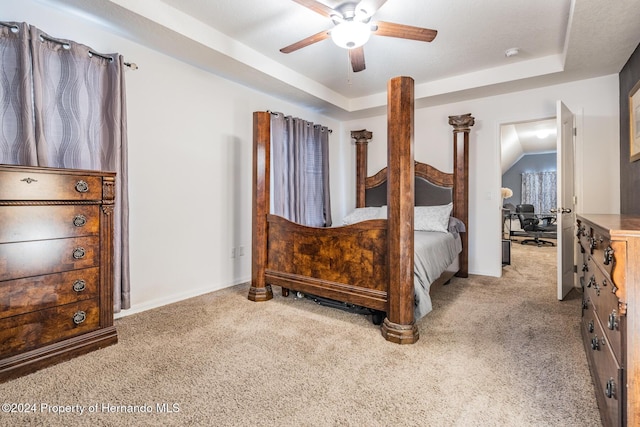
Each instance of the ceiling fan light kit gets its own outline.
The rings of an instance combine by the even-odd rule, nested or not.
[[[362,22],[354,21],[344,21],[331,30],[330,34],[333,41],[339,47],[347,49],[351,49],[362,46],[369,40],[371,33],[369,25]]]
[[[331,37],[334,43],[338,46],[349,50],[349,57],[353,71],[358,72],[365,69],[364,51],[362,47],[369,39],[371,34],[381,36],[413,40],[425,42],[430,42],[438,35],[436,30],[388,22],[370,22],[372,16],[385,4],[387,0],[372,0],[348,1],[333,9],[316,0],[292,0],[295,2],[333,21],[335,27],[330,30],[325,30],[280,49],[281,52],[287,54]]]

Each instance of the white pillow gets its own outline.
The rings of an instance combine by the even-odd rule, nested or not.
[[[452,209],[452,203],[436,206],[421,206],[415,207],[414,214],[414,229],[418,231],[425,231],[448,232],[449,219]]]
[[[343,224],[348,225],[367,220],[378,219],[380,218],[381,207],[365,207],[363,208],[356,208],[343,219]]]

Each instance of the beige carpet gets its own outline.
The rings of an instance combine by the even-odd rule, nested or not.
[[[574,290],[567,301],[556,301],[555,248],[525,247],[513,244],[513,265],[505,267],[503,279],[476,276],[454,280],[433,298],[435,310],[419,322],[420,340],[414,345],[401,346],[386,342],[367,317],[315,305],[312,301],[276,296],[270,302],[254,303],[246,299],[248,285],[242,285],[118,320],[119,344],[0,385],[0,403],[33,404],[37,413],[0,413],[0,425],[72,426],[76,425],[133,426],[183,425],[228,426],[599,426],[600,422],[584,352],[579,338],[580,296]],[[64,404],[77,412],[59,414]],[[150,412],[125,413],[143,409]]]

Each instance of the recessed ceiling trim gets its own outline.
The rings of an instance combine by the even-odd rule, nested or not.
[[[254,46],[264,46],[261,50],[229,36],[205,21],[206,15],[187,14],[187,10],[199,10],[195,8],[180,10],[183,0],[168,0],[152,2],[133,0],[104,0],[99,2],[83,0],[38,0],[54,7],[98,22],[128,39],[233,82],[304,106],[333,117],[348,118],[376,115],[386,107],[386,86],[380,75],[370,74],[365,80],[351,82],[349,76],[341,83],[336,83],[342,73],[323,74],[320,79],[315,67],[312,72],[295,71],[299,65],[296,61],[281,62],[270,52],[268,43],[259,42]],[[558,44],[564,47],[563,51],[542,58],[530,59],[523,57],[514,58],[490,69],[451,76],[435,81],[420,80],[420,75],[403,74],[416,78],[416,105],[426,106],[536,87],[578,78],[582,79],[617,72],[637,45],[637,24],[640,10],[625,2],[616,2],[611,18],[600,16],[601,9],[596,0],[571,0],[567,9],[567,0],[563,0],[562,16],[557,15],[558,20],[564,20],[564,41],[558,33]],[[471,69],[474,59],[457,58],[457,70]],[[234,0],[219,0],[221,11],[237,10]],[[411,72],[408,64],[397,62],[402,68],[395,67],[390,76]],[[596,16],[607,37],[595,34],[591,24]],[[509,45],[519,44],[530,55],[535,55],[536,50],[510,37]],[[436,7],[433,11],[436,16],[446,16],[445,11]],[[218,2],[202,2],[217,4],[208,9],[211,14],[218,6]],[[485,59],[487,64],[500,64],[494,59]],[[438,7],[445,8],[446,0],[441,0]],[[438,74],[444,77],[446,70],[438,69]],[[306,61],[300,69],[310,70]],[[287,8],[278,6],[273,8],[282,12]],[[324,68],[328,73],[337,68]],[[270,33],[276,39],[279,33]],[[335,89],[349,85],[345,90]],[[618,35],[617,28],[624,30]],[[200,0],[189,0],[197,4]],[[447,55],[456,54],[448,50]]]
[[[415,99],[420,99],[482,87],[539,76],[551,74],[563,71],[562,55],[558,54],[532,60],[518,62],[498,67],[460,75],[453,77],[415,85]],[[349,111],[357,111],[386,105],[386,91],[365,97],[351,99]]]
[[[156,25],[179,34],[194,43],[239,62],[263,74],[273,78],[347,112],[353,112],[386,106],[386,88],[380,88],[380,92],[369,96],[350,99],[307,77],[288,68],[179,10],[162,2],[144,2],[125,0],[106,0],[108,2],[149,21]],[[542,58],[512,63],[499,67],[460,75],[448,78],[415,85],[416,99],[426,98],[515,80],[543,75],[562,71],[562,55],[552,55]],[[130,28],[127,32],[133,39],[137,36]]]
[[[292,70],[207,25],[185,13],[161,2],[140,2],[125,0],[105,0],[128,11],[185,37],[189,40],[206,47],[252,68],[261,73],[274,78],[344,110],[349,110],[349,99],[343,95],[332,90],[303,75]],[[135,38],[136,34],[129,29],[128,33],[131,38]]]

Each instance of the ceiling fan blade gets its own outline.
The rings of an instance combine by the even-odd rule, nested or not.
[[[356,7],[355,12],[356,16],[361,15],[366,17],[370,17],[378,11],[388,0],[361,0]]]
[[[319,2],[315,0],[292,0],[295,2],[319,14],[329,18],[336,13],[334,10],[324,4]]]
[[[364,50],[362,46],[353,49],[349,49],[349,56],[353,71],[354,72],[364,71],[365,67]]]
[[[376,35],[414,40],[427,42],[431,42],[437,35],[437,31],[435,30],[387,22],[379,21],[375,23],[377,29],[373,30],[372,34]]]
[[[313,35],[308,37],[290,45],[280,49],[281,53],[290,53],[315,43],[329,38],[330,34],[329,30],[325,30]]]

